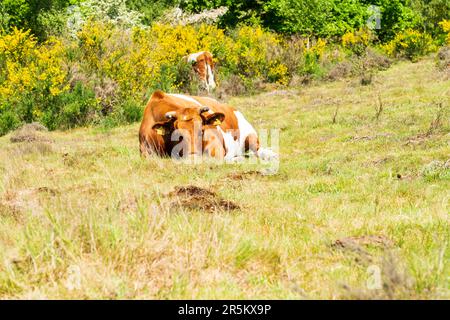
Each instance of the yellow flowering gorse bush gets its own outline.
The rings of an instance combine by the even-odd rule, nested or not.
[[[393,40],[382,46],[382,47],[388,55],[395,57],[404,57],[414,61],[419,57],[424,55],[437,49],[436,48],[430,35],[421,32],[417,30],[409,29],[397,34]]]
[[[232,35],[226,35],[223,30],[211,25],[204,24],[197,26],[176,26],[157,23],[148,29],[135,28],[126,32],[115,27],[111,24],[91,21],[78,33],[79,43],[87,73],[94,72],[101,77],[107,77],[115,81],[119,87],[119,96],[131,96],[140,100],[147,89],[166,81],[173,82],[168,85],[173,90],[177,90],[176,77],[176,67],[184,57],[191,53],[202,51],[211,51],[219,68],[226,69],[230,73],[238,73],[244,79],[264,78],[282,84],[287,84],[287,67],[277,58],[275,53],[280,50],[281,41],[275,34],[265,31],[260,27],[241,27]]]
[[[336,55],[336,50],[344,56],[363,53],[372,40],[370,31],[363,29],[344,34],[341,40],[341,46],[329,45],[325,39],[293,38],[289,40],[258,26],[240,26],[228,33],[216,26],[207,24],[193,25],[176,25],[156,23],[147,28],[138,27],[124,28],[109,21],[89,20],[73,38],[51,38],[44,43],[39,43],[29,32],[14,29],[8,34],[0,35],[0,135],[23,121],[41,120],[51,128],[81,125],[101,116],[119,114],[133,122],[141,118],[141,107],[155,88],[173,92],[193,91],[197,85],[191,67],[183,58],[189,54],[201,51],[209,51],[213,54],[216,65],[217,82],[236,88],[244,88],[240,92],[251,90],[256,82],[268,82],[287,85],[296,74],[306,80],[323,76],[330,64],[340,61],[340,55]],[[412,58],[430,51],[433,47],[431,37],[414,30],[405,30],[383,47],[389,55]],[[445,20],[441,24],[444,31],[449,33],[450,23]]]
[[[361,55],[365,50],[371,41],[372,35],[369,30],[364,29],[360,29],[354,32],[348,32],[343,35],[341,41],[343,47],[350,50],[356,54]]]
[[[447,33],[446,41],[450,46],[450,20],[444,20],[439,23],[445,33]]]
[[[48,92],[52,96],[56,96],[67,90],[68,86],[66,82],[66,73],[63,68],[63,62],[64,48],[62,42],[54,38],[50,39],[45,44],[39,45],[34,37],[27,31],[13,29],[11,34],[0,36],[0,61],[2,61],[3,67],[2,77],[0,77],[0,101],[11,101],[35,90],[44,94]]]

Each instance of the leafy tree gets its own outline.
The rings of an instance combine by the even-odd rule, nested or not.
[[[365,22],[367,18],[367,6],[360,3],[360,0],[254,0],[250,1],[240,0],[182,0],[181,7],[187,11],[196,12],[221,6],[227,6],[229,10],[225,16],[221,19],[221,25],[232,27],[241,22],[248,23],[259,23],[266,27],[276,31],[288,34],[296,33],[300,33],[304,35],[313,35],[325,37],[344,34],[347,31],[361,27]]]
[[[265,5],[266,13],[266,18],[265,25],[277,31],[285,33],[300,33],[304,35],[313,35],[325,37],[341,35],[348,31],[357,29],[364,25],[367,18],[367,8],[360,4],[358,0],[290,0],[284,0],[280,1],[272,0]]]
[[[46,33],[45,30],[45,26],[41,23],[45,21],[51,24],[54,23],[47,20],[52,18],[47,13],[60,11],[66,8],[67,6],[81,2],[81,0],[2,0],[0,7],[0,13],[2,17],[7,17],[7,22],[5,18],[0,19],[3,23],[2,28],[6,30],[10,29],[13,27],[24,29],[31,29],[33,33],[40,38],[44,38]],[[42,14],[46,15],[45,19],[40,18]]]
[[[412,0],[411,6],[414,11],[420,15],[421,24],[423,31],[428,32],[435,36],[439,34],[442,31],[439,27],[439,23],[445,19],[450,20],[450,0]]]
[[[416,28],[420,23],[420,18],[417,12],[414,11],[410,6],[410,0],[360,0],[366,5],[374,5],[379,7],[381,12],[381,28],[376,31],[380,40],[385,41],[392,39],[399,32],[411,28]]]

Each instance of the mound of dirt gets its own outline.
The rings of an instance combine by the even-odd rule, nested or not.
[[[34,122],[32,123],[23,125],[23,126],[13,132],[10,139],[11,143],[30,142],[52,142],[52,140],[45,136],[43,132],[47,132],[49,130],[40,123]]]
[[[347,248],[351,248],[363,246],[371,246],[369,245],[375,246],[387,248],[387,247],[391,247],[394,245],[393,241],[388,238],[384,236],[376,235],[366,235],[368,236],[350,237],[336,240],[332,245],[334,247]]]
[[[243,172],[239,172],[228,175],[228,178],[232,180],[244,180],[248,179],[252,177],[263,176],[263,173],[262,173],[258,171],[247,171]]]
[[[376,235],[369,235],[365,236],[358,236],[348,237],[336,240],[331,244],[331,248],[340,249],[350,253],[356,254],[356,261],[364,264],[372,262],[374,257],[365,249],[370,246],[374,246],[379,248],[386,249],[392,248],[394,245],[393,241],[388,238],[384,236]]]
[[[231,211],[240,209],[240,206],[231,201],[223,199],[214,192],[206,189],[189,185],[191,186],[177,186],[174,191],[171,192],[167,195],[174,200],[171,203],[172,206],[179,207],[192,210],[201,210],[209,212],[219,211],[217,210]]]

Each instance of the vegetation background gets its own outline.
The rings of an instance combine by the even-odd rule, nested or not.
[[[182,57],[193,52],[208,50],[214,54],[218,66],[216,74],[221,88],[215,95],[219,97],[247,93],[279,86],[298,85],[321,79],[334,80],[355,74],[369,81],[374,70],[387,68],[394,58],[405,58],[415,61],[420,57],[438,50],[448,42],[450,2],[446,0],[423,1],[417,0],[374,1],[358,0],[233,1],[167,0],[163,1],[117,0],[84,1],[70,0],[4,0],[0,5],[0,134],[4,134],[26,122],[39,121],[51,129],[61,129],[92,124],[111,126],[138,121],[144,104],[155,89],[180,92],[199,93],[198,84],[189,67],[180,62]],[[376,25],[377,19],[381,19],[380,29]]]

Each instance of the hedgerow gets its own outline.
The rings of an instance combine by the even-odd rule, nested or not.
[[[273,87],[307,83],[315,79],[336,79],[349,75],[362,76],[373,68],[384,68],[390,63],[380,56],[380,50],[372,49],[377,46],[388,55],[395,58],[406,58],[414,60],[436,49],[435,42],[430,35],[419,30],[407,29],[396,34],[389,42],[379,45],[377,33],[365,27],[356,29],[350,25],[341,36],[325,37],[295,35],[291,36],[282,35],[256,24],[240,24],[232,29],[223,29],[218,25],[204,24],[179,24],[156,22],[147,27],[137,23],[138,13],[127,11],[124,0],[103,0],[98,3],[106,13],[115,7],[118,11],[103,18],[84,12],[81,22],[69,32],[64,32],[41,41],[29,30],[14,28],[0,33],[0,134],[4,134],[25,122],[40,121],[52,130],[99,123],[115,124],[138,121],[144,104],[154,90],[161,89],[170,92],[181,92],[193,94],[202,94],[199,80],[192,72],[191,66],[182,61],[184,56],[199,51],[210,51],[214,55],[218,88],[216,95],[249,93],[266,86]],[[444,32],[449,33],[448,20],[444,20],[440,24]],[[86,1],[79,4],[80,8],[94,6],[94,1]]]

